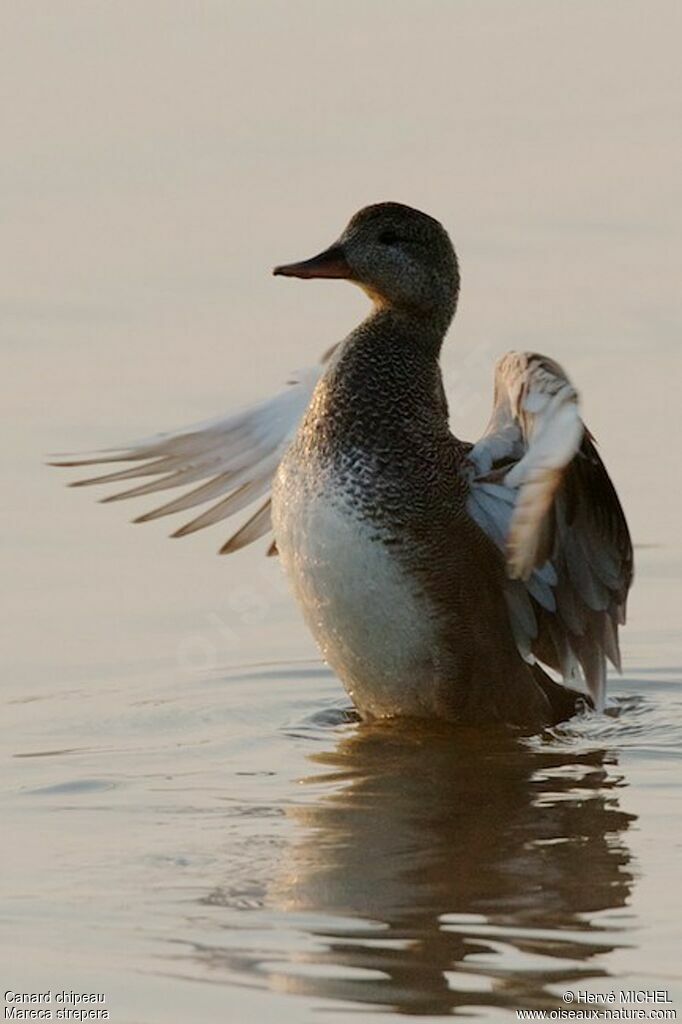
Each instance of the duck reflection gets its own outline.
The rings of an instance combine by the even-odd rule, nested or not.
[[[543,1007],[557,1005],[549,986],[568,987],[568,982],[607,974],[603,957],[617,945],[617,928],[600,925],[599,912],[624,907],[632,882],[623,836],[632,818],[618,809],[615,757],[604,750],[562,748],[554,741],[525,744],[502,732],[464,732],[411,725],[360,725],[331,752],[314,755],[312,761],[331,770],[307,777],[303,802],[289,811],[301,831],[270,890],[270,902],[288,911],[325,915],[309,929],[317,938],[316,949],[296,953],[288,968],[261,965],[273,985],[294,992],[390,1007],[408,1013],[444,1014],[470,1006]]]

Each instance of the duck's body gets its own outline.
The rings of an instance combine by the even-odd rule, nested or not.
[[[367,208],[354,217],[336,244],[311,260],[278,268],[275,273],[299,277],[342,277],[361,285],[373,301],[373,313],[324,361],[324,368],[301,377],[295,388],[238,415],[138,444],[123,453],[84,461],[132,460],[134,467],[86,483],[152,475],[152,481],[113,498],[138,495],[201,480],[200,486],[137,520],[147,520],[219,498],[218,502],[174,534],[179,537],[230,515],[272,488],[272,495],[220,550],[233,551],[273,528],[278,551],[304,615],[322,651],[364,717],[434,717],[459,722],[506,722],[529,730],[564,719],[577,708],[578,694],[550,680],[538,662],[558,671],[565,683],[583,677],[597,706],[603,703],[606,657],[619,666],[617,633],[632,575],[632,547],[620,503],[577,409],[577,394],[559,365],[537,354],[510,353],[497,363],[493,414],[487,431],[475,446],[452,436],[439,365],[440,347],[457,305],[459,269],[449,237],[437,221],[405,206],[389,203]]]
[[[449,431],[436,347],[427,350],[414,345],[415,322],[383,309],[367,321],[340,346],[318,385],[298,433],[280,465],[273,490],[273,523],[279,553],[307,622],[329,664],[339,676],[364,717],[403,715],[452,719],[510,718],[525,722],[542,719],[544,700],[537,694],[531,671],[515,649],[499,578],[504,572],[498,552],[466,513],[469,446],[458,442]]]
[[[366,715],[434,713],[435,654],[438,648],[437,609],[419,570],[423,555],[419,538],[435,490],[443,487],[443,477],[428,470],[439,449],[454,458],[454,451],[446,432],[439,438],[442,416],[435,407],[435,382],[430,366],[415,367],[414,350],[407,347],[386,364],[381,341],[390,344],[396,325],[369,322],[353,334],[336,353],[316,389],[307,414],[278,471],[273,492],[273,519],[278,549],[308,623],[325,657],[343,681],[356,706]],[[422,441],[429,446],[416,461],[413,455]],[[419,420],[404,414],[413,407],[419,408]]]

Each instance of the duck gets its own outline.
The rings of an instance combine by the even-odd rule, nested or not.
[[[440,365],[441,348],[456,311],[460,287],[459,263],[447,230],[432,216],[395,201],[361,208],[332,245],[310,259],[276,266],[273,273],[284,278],[345,280],[359,286],[371,301],[368,316],[343,340],[329,347],[318,364],[293,376],[282,392],[242,410],[176,431],[85,456],[62,457],[52,463],[64,467],[121,463],[123,467],[73,482],[74,487],[144,480],[102,499],[109,502],[181,488],[183,492],[133,520],[143,522],[204,507],[171,535],[181,538],[250,508],[248,518],[219,549],[225,555],[269,535],[268,555],[278,555],[305,620],[326,662],[339,678],[362,719],[434,719],[465,726],[498,725],[532,733],[557,724],[588,707],[604,710],[608,661],[620,672],[619,627],[625,623],[627,598],[633,577],[632,542],[623,509],[591,434],[583,422],[577,389],[556,360],[535,352],[507,352],[495,365],[492,416],[477,442],[462,441],[452,433]]]

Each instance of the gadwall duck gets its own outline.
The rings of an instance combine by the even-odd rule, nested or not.
[[[586,702],[603,708],[607,660],[620,669],[618,634],[633,573],[631,538],[618,497],[580,415],[576,390],[558,363],[540,354],[509,352],[496,364],[493,413],[482,439],[471,445],[452,435],[439,364],[440,347],[456,309],[459,287],[458,261],[446,230],[430,216],[398,203],[381,203],[357,212],[335,244],[311,260],[276,267],[274,274],[291,277],[346,279],[362,287],[373,303],[369,316],[314,369],[301,374],[280,394],[242,412],[88,458],[61,459],[59,466],[131,461],[133,467],[78,482],[74,486],[150,477],[150,481],[103,499],[113,501],[200,482],[199,486],[134,520],[139,523],[219,500],[172,535],[181,537],[221,520],[266,497],[220,552],[231,552],[273,531],[269,553],[278,553],[304,616],[327,662],[337,672],[362,718],[433,717],[468,724],[499,722],[530,731],[566,719]]]

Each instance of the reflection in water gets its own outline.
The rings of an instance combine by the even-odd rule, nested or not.
[[[407,1013],[447,1013],[470,1006],[546,1007],[556,1004],[548,985],[560,991],[569,981],[606,974],[602,959],[619,941],[594,914],[624,906],[633,881],[622,836],[632,818],[618,809],[614,757],[604,750],[572,748],[551,739],[528,746],[500,733],[463,733],[433,727],[417,729],[412,725],[359,726],[331,752],[312,756],[332,771],[307,778],[303,801],[289,810],[299,830],[269,891],[269,904],[300,915],[315,945],[253,960],[252,967],[272,985],[293,992],[392,1007]]]

